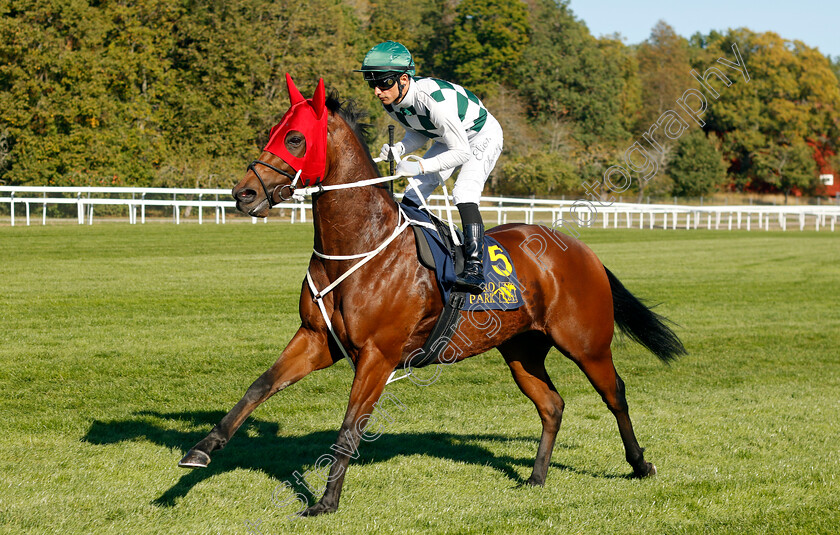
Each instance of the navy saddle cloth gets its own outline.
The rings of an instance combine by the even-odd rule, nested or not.
[[[520,287],[517,281],[515,269],[510,256],[504,247],[491,236],[485,236],[483,265],[485,278],[487,282],[485,291],[479,295],[468,295],[463,310],[510,310],[518,308],[522,302]],[[418,226],[425,236],[434,259],[434,269],[438,286],[441,291],[444,303],[448,300],[456,279],[456,261],[455,254],[460,247],[452,245],[447,223],[439,224],[442,220],[433,221],[428,212],[403,203],[401,206],[409,219],[434,224],[446,234],[446,239],[441,238],[440,234],[424,226]],[[463,242],[463,236],[456,228],[461,242]],[[457,269],[461,268],[461,261]]]

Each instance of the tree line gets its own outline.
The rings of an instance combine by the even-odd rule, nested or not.
[[[143,0],[6,0],[0,4],[0,183],[42,185],[231,186],[266,142],[268,133],[288,107],[283,73],[290,72],[306,95],[322,76],[330,89],[368,110],[375,134],[370,147],[381,145],[388,119],[355,70],[369,47],[385,39],[399,40],[413,52],[419,74],[456,81],[478,94],[505,129],[505,150],[486,189],[496,194],[549,196],[574,195],[603,182],[617,165],[631,172],[627,196],[656,194],[695,196],[721,190],[745,190],[820,193],[819,172],[840,168],[840,62],[803,43],[743,28],[682,37],[663,21],[656,25],[645,42],[627,46],[618,35],[595,38],[563,0],[403,0],[399,9],[381,0]],[[696,119],[676,104],[702,88],[707,97],[704,104],[695,96]],[[750,80],[717,60],[735,61],[732,45],[736,43]],[[669,129],[685,126],[677,136],[666,135],[664,122],[673,111]],[[708,69],[713,66],[725,74],[724,79]]]

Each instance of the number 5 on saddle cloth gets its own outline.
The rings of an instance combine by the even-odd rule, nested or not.
[[[456,274],[463,267],[463,251],[461,247],[454,245],[446,222],[432,216],[424,210],[405,204],[401,204],[402,209],[414,227],[416,238],[420,229],[424,239],[417,239],[420,261],[427,267],[435,271],[437,283],[446,303],[454,285]],[[462,310],[510,310],[518,308],[522,303],[520,286],[510,256],[501,244],[490,236],[485,236],[485,261],[483,265],[485,278],[487,282],[485,291],[478,295],[468,295]],[[432,222],[438,231],[433,231],[427,225]],[[458,232],[461,243],[464,240]],[[433,260],[428,259],[430,254]]]

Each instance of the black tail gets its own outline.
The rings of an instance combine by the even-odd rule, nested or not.
[[[609,281],[613,300],[614,316],[615,322],[621,331],[638,343],[642,345],[663,361],[667,363],[687,353],[682,343],[675,333],[664,323],[667,319],[655,313],[627,290],[617,278],[605,267]]]

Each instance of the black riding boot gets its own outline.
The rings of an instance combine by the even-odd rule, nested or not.
[[[464,245],[465,259],[465,264],[464,271],[458,275],[455,284],[455,289],[468,292],[475,295],[481,294],[484,290],[485,286],[485,281],[483,269],[484,231],[483,223],[464,224],[464,233],[465,241]]]
[[[464,233],[464,239],[465,264],[464,271],[458,275],[455,284],[455,289],[477,295],[484,291],[485,281],[483,269],[484,233],[484,226],[476,203],[463,203],[457,205],[461,216]]]

